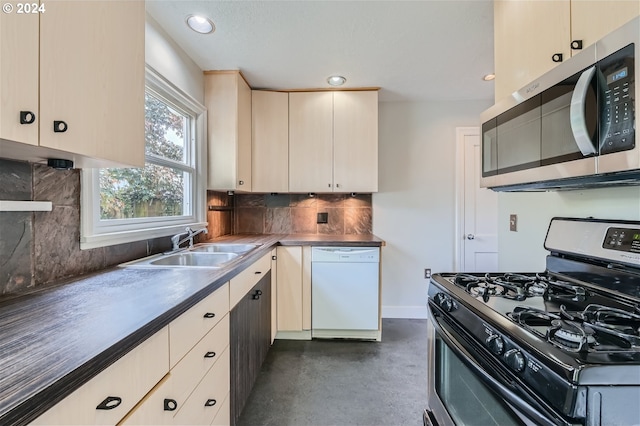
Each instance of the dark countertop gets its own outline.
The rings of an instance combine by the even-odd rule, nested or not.
[[[89,380],[256,261],[279,243],[283,245],[357,245],[382,246],[385,242],[374,236],[274,235],[238,235],[219,238],[215,241],[263,244],[259,248],[220,269],[154,269],[114,268],[68,281],[34,292],[0,300],[0,402],[0,424],[27,424]]]

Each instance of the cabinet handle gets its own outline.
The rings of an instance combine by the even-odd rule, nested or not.
[[[215,317],[215,313],[211,313],[207,312],[209,313],[205,313],[203,317],[206,318],[213,318]]]
[[[208,351],[210,352],[205,352],[207,353],[203,356],[206,358],[212,358],[216,356],[216,353],[212,351]]]
[[[259,299],[262,294],[262,291],[260,290],[256,290],[252,297],[252,299],[256,300]]]
[[[67,123],[63,121],[55,121],[53,122],[54,132],[58,133],[62,133],[67,131],[68,127]]]
[[[244,185],[244,181],[242,180],[240,180],[239,183],[239,185]]]
[[[552,55],[552,61],[558,63],[563,61],[563,54],[561,53],[556,53]]]
[[[177,401],[173,399],[169,399],[168,398],[164,399],[164,411],[175,411],[177,408]]]
[[[571,43],[571,49],[576,50],[581,50],[583,47],[583,41],[581,40],[573,40]]]
[[[257,274],[255,275],[260,274],[263,272],[259,271],[255,271],[254,274]]]
[[[20,124],[31,124],[35,122],[36,117],[34,113],[30,111],[20,111]]]
[[[274,255],[270,258],[275,261],[276,259],[277,261],[277,256]]]
[[[328,187],[331,188],[331,183],[330,184],[329,182]]]
[[[215,405],[216,404],[216,400],[214,399],[209,399],[204,403],[205,407],[210,407]]]
[[[341,187],[340,186],[337,182],[335,186],[337,187],[335,188],[337,188]]]
[[[121,404],[122,400],[120,397],[117,397],[109,396],[99,404],[96,408],[96,409],[101,410],[109,410],[113,409],[117,407]]]

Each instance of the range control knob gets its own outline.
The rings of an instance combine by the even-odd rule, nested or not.
[[[526,366],[526,361],[524,356],[521,351],[515,349],[511,349],[505,353],[505,359],[507,364],[514,370],[518,372],[524,371]]]
[[[496,355],[501,355],[504,353],[505,345],[504,341],[498,334],[494,334],[487,337],[486,341],[485,341],[491,352]]]
[[[455,309],[455,305],[451,298],[447,295],[443,293],[437,293],[435,297],[435,300],[438,306],[446,312],[450,312]]]

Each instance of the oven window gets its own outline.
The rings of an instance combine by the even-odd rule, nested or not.
[[[496,425],[502,426],[511,425],[519,425],[523,422],[473,374],[436,334],[436,366],[435,389],[440,399],[451,418],[457,426],[470,425],[481,425],[485,426]]]

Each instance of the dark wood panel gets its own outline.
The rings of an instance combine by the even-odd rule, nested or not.
[[[271,343],[271,272],[269,271],[243,298],[230,313],[230,341],[231,359],[230,364],[231,381],[230,385],[231,389],[230,396],[231,424],[235,425],[244,407],[254,385],[267,354]],[[262,292],[258,296],[257,292]]]

